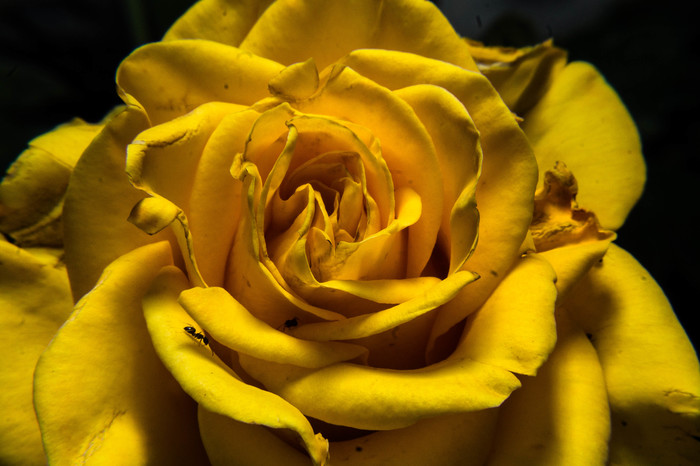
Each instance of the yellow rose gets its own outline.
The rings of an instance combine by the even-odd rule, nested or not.
[[[631,256],[610,242],[642,191],[645,174],[636,128],[618,97],[591,65],[570,62],[550,42],[519,50],[486,47],[460,38],[432,3],[414,0],[328,2],[320,0],[241,1],[201,0],[176,22],[162,41],[137,48],[119,67],[116,84],[125,104],[95,126],[76,120],[32,141],[0,186],[0,229],[10,241],[0,242],[0,326],[3,354],[0,459],[14,464],[96,462],[115,464],[587,464],[693,464],[700,459],[700,375],[696,354],[658,285]]]

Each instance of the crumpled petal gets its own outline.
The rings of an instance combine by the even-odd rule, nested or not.
[[[205,39],[229,45],[238,46],[255,22],[273,0],[201,0],[196,3],[170,27],[163,38],[163,41],[182,39]]]
[[[179,294],[190,286],[183,272],[173,266],[162,270],[150,288],[143,301],[144,315],[157,352],[166,367],[189,395],[206,410],[246,423],[264,425],[272,428],[293,430],[298,435],[316,465],[326,464],[328,443],[320,434],[315,435],[307,419],[293,406],[274,394],[247,384],[215,355],[210,355],[208,350],[184,331],[184,327],[193,325],[191,318],[177,302]]]
[[[534,375],[553,350],[557,337],[554,315],[554,306],[557,295],[554,283],[556,276],[548,262],[536,254],[528,254],[519,260],[482,307],[469,318],[462,337],[463,341],[455,354],[521,374]]]
[[[75,302],[93,287],[106,266],[120,256],[140,246],[168,238],[168,233],[150,237],[126,221],[134,205],[147,194],[131,186],[125,171],[125,161],[126,147],[136,135],[148,126],[147,117],[137,107],[127,107],[106,124],[105,128],[94,139],[85,151],[76,165],[67,190],[63,212],[64,229],[65,259]]]
[[[16,244],[25,247],[37,246],[60,247],[64,244],[61,219],[64,194],[72,171],[78,159],[93,139],[103,128],[105,124],[89,124],[77,118],[31,140],[29,146],[10,167],[0,186],[0,231],[10,236]]]
[[[557,466],[567,464],[596,465],[606,464],[610,431],[610,416],[604,377],[595,350],[581,329],[576,326],[564,312],[557,312],[558,345],[535,377],[523,379],[523,387],[514,393],[499,409],[498,427],[494,435],[493,446],[487,465],[548,465]]]
[[[338,442],[331,442],[333,465],[362,466],[393,466],[438,464],[443,465],[482,466],[487,459],[497,418],[497,409],[491,409],[467,413],[424,419],[406,428],[376,432],[356,439]]]
[[[0,464],[45,464],[46,460],[34,408],[32,395],[34,367],[40,355],[72,310],[73,304],[65,267],[60,261],[62,251],[57,249],[21,249],[0,238],[0,334],[0,352],[3,356],[3,367],[0,373],[0,403],[3,407],[3,413],[0,417]]]
[[[643,267],[631,255],[612,243],[601,263],[594,266],[565,303],[566,308],[589,336],[598,354],[605,378],[612,416],[612,435],[610,445],[610,464],[698,464],[700,457],[700,369],[695,351],[662,291]]]
[[[76,305],[72,315],[55,336],[37,364],[34,380],[34,400],[49,464],[69,464],[86,462],[142,464],[146,463],[167,464],[198,462],[204,453],[196,428],[196,407],[182,391],[156,355],[144,323],[141,308],[141,298],[160,269],[172,261],[170,245],[165,241],[137,249],[122,256],[106,268],[99,283]]]
[[[240,45],[242,49],[286,65],[307,60],[313,57],[321,70],[353,50],[368,48],[405,51],[455,64],[466,69],[477,70],[465,44],[436,6],[429,2],[417,2],[410,0],[388,0],[381,2],[374,0],[359,0],[336,2],[321,0],[298,2],[291,0],[281,0],[272,4],[259,18]]]
[[[179,302],[188,313],[199,323],[209,330],[209,334],[215,338],[218,342],[239,353],[244,353],[268,361],[310,368],[318,368],[339,362],[351,360],[366,355],[367,351],[364,347],[342,342],[323,342],[303,340],[276,330],[252,315],[223,288],[210,287],[208,288],[192,288],[181,293]]]
[[[282,65],[233,47],[205,40],[174,40],[147,44],[137,49],[122,62],[117,72],[117,83],[123,100],[128,104],[139,106],[146,112],[153,126],[176,118],[207,102],[229,102],[244,105],[250,105],[269,95],[267,82],[282,70]]]
[[[581,206],[596,213],[601,224],[606,229],[617,230],[623,223],[628,213],[641,194],[645,179],[645,165],[641,153],[641,146],[634,122],[616,93],[604,80],[595,68],[585,62],[572,62],[565,67],[542,98],[524,117],[523,128],[534,149],[541,172],[538,187],[542,185],[544,171],[554,166],[556,161],[563,161],[576,176],[581,187],[578,201]]]
[[[553,45],[552,38],[534,46],[519,48],[485,46],[481,43],[469,39],[465,39],[472,55],[480,71],[486,76],[502,97],[507,106],[518,115],[522,116],[538,101],[551,85],[566,64],[567,52]]]

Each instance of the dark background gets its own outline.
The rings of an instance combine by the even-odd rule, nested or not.
[[[681,0],[652,1],[646,0],[435,0],[461,34],[495,45],[527,46],[553,36],[556,44],[568,50],[570,59],[588,61],[596,65],[626,103],[640,130],[649,175],[644,195],[618,234],[617,243],[634,255],[646,267],[662,286],[694,343],[700,342],[699,326],[693,320],[698,309],[696,302],[700,274],[697,264],[700,257],[696,229],[700,216],[696,211],[695,193],[700,173],[699,153],[694,140],[700,124],[698,47],[700,43],[689,1]],[[188,8],[192,0],[0,0],[0,172],[22,151],[31,138],[77,116],[91,122],[97,121],[118,102],[113,76],[120,61],[139,44],[159,40],[169,25]]]

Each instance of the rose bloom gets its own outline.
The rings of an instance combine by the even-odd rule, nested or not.
[[[611,241],[643,189],[645,169],[636,128],[619,98],[589,63],[567,63],[565,52],[548,42],[524,49],[491,48],[459,37],[434,5],[421,0],[280,1],[201,0],[173,25],[162,41],[138,48],[120,64],[116,80],[123,104],[97,125],[75,120],[31,141],[0,185],[0,309],[3,353],[0,461],[4,464],[231,464],[249,465],[696,464],[700,459],[700,374],[696,354],[660,288],[636,260]]]

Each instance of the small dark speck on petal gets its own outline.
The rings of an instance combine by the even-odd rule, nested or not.
[[[358,452],[362,452],[363,450],[364,449],[360,446],[356,446],[355,449]]]
[[[490,272],[494,277],[498,277],[498,272],[494,270],[490,270]]]

